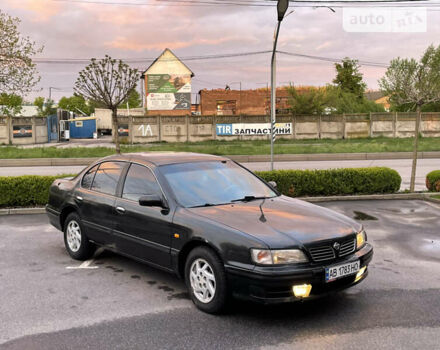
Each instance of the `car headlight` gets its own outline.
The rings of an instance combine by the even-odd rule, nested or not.
[[[357,249],[358,249],[362,248],[365,244],[367,239],[365,231],[362,229],[361,231],[357,233],[356,238],[356,245]]]
[[[251,256],[253,261],[258,264],[268,265],[277,264],[282,264],[303,263],[309,261],[306,255],[302,251],[297,249],[285,250],[278,250],[256,249],[251,249]]]

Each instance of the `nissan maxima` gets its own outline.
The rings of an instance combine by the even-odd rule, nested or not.
[[[175,274],[184,279],[192,300],[197,307],[205,312],[216,313],[224,309],[230,297],[242,298],[264,303],[288,302],[315,298],[356,285],[366,278],[373,251],[362,225],[347,217],[331,210],[280,194],[273,182],[266,182],[236,162],[223,157],[190,153],[134,153],[106,157],[94,163],[72,179],[57,179],[51,186],[47,211],[51,224],[63,232],[66,250],[73,259],[84,260],[91,258],[98,246]]]

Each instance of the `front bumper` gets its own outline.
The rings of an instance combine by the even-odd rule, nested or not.
[[[236,297],[264,303],[279,303],[302,300],[293,295],[292,289],[293,285],[304,284],[311,284],[312,288],[310,296],[306,300],[323,296],[353,286],[364,280],[368,274],[368,267],[373,255],[373,249],[371,245],[367,243],[363,248],[349,256],[327,263],[317,264],[306,267],[278,266],[280,267],[265,267],[257,266],[252,270],[239,269],[231,266],[226,266],[226,270],[229,283],[233,293]],[[325,282],[325,267],[356,261],[360,260],[360,267],[367,267],[363,275],[356,281],[356,274],[350,275],[328,283]]]

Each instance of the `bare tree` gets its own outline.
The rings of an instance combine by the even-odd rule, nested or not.
[[[379,84],[383,92],[388,95],[392,104],[397,105],[406,105],[411,104],[416,107],[417,116],[416,117],[412,168],[410,186],[410,191],[413,192],[415,187],[415,180],[417,161],[417,156],[421,118],[421,107],[430,103],[440,102],[440,46],[436,48],[431,45],[425,52],[419,62],[414,59],[403,59],[399,58],[392,60],[390,65],[386,72],[384,77],[379,80]]]
[[[21,96],[30,92],[40,79],[35,65],[32,61],[32,57],[37,53],[41,52],[43,48],[38,48],[35,43],[31,41],[28,37],[23,37],[19,32],[17,27],[20,22],[19,18],[14,18],[6,14],[0,10],[0,93],[7,93]]]
[[[116,145],[116,153],[120,153],[120,146],[118,130],[117,115],[117,108],[127,97],[130,92],[136,85],[140,77],[138,70],[131,68],[121,60],[116,60],[106,55],[104,59],[99,60],[91,59],[91,63],[80,72],[75,84],[74,89],[75,93],[81,96],[85,99],[95,101],[104,106],[112,111],[112,119],[115,147]]]

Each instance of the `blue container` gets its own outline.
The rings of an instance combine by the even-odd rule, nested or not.
[[[96,131],[96,118],[94,117],[88,117],[86,118],[81,118],[71,119],[69,120],[70,128],[70,138],[93,138],[93,135]]]

